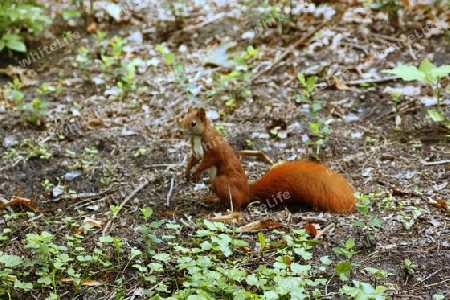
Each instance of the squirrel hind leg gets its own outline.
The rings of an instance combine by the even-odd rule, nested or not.
[[[246,203],[248,195],[248,185],[246,189],[245,186],[241,187],[235,184],[231,183],[228,177],[222,175],[216,177],[212,184],[213,190],[221,201],[223,203],[228,207],[231,207],[231,203],[232,201],[232,206],[234,212],[240,210],[241,206]]]

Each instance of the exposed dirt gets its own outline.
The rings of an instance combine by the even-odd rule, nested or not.
[[[352,262],[392,273],[382,284],[392,286],[385,294],[394,299],[431,299],[435,293],[449,298],[450,260],[449,210],[432,204],[438,200],[450,201],[449,132],[431,122],[425,122],[426,110],[435,107],[423,104],[423,97],[433,97],[427,85],[393,79],[371,83],[366,87],[351,83],[370,73],[386,76],[379,71],[401,64],[417,65],[427,56],[435,65],[450,64],[450,45],[443,34],[429,34],[381,59],[375,55],[392,45],[402,35],[408,36],[427,24],[433,23],[432,12],[449,25],[449,6],[434,8],[428,13],[412,7],[402,11],[401,28],[394,28],[376,10],[367,8],[360,13],[356,10],[363,5],[323,3],[318,8],[335,10],[343,15],[327,23],[322,30],[324,35],[308,38],[271,69],[251,83],[252,96],[236,99],[236,108],[225,107],[226,98],[233,96],[238,87],[228,84],[224,93],[210,98],[198,95],[198,103],[191,102],[176,81],[156,84],[158,78],[169,78],[170,72],[154,45],[163,43],[185,63],[190,62],[178,46],[186,44],[190,53],[200,52],[230,38],[244,51],[249,44],[264,52],[260,60],[254,58],[255,74],[270,65],[281,53],[324,21],[318,9],[299,13],[303,18],[293,18],[287,32],[279,34],[280,27],[274,25],[252,39],[241,39],[242,34],[257,25],[258,19],[253,18],[244,26],[232,6],[208,5],[206,12],[198,7],[189,12],[182,25],[155,16],[147,11],[131,11],[128,22],[101,21],[98,28],[108,32],[107,39],[116,36],[128,37],[137,31],[145,33],[143,42],[129,43],[133,48],[131,53],[145,61],[157,57],[162,62],[136,74],[137,86],[149,88],[142,96],[132,91],[120,102],[105,94],[111,85],[94,85],[76,65],[78,48],[94,45],[93,35],[84,32],[81,19],[75,29],[56,23],[34,48],[51,43],[60,32],[79,29],[82,37],[75,42],[30,65],[38,84],[63,82],[63,90],[58,96],[48,95],[50,114],[42,119],[42,126],[27,124],[10,102],[0,98],[0,153],[18,147],[25,138],[37,143],[44,140],[49,158],[15,156],[2,158],[0,166],[0,196],[8,200],[20,192],[22,197],[33,200],[40,212],[34,214],[21,214],[12,220],[4,217],[12,212],[27,212],[27,207],[15,206],[0,211],[0,233],[4,227],[12,229],[9,239],[0,244],[0,252],[30,257],[31,249],[24,249],[26,234],[46,231],[55,235],[55,243],[76,230],[67,226],[69,216],[80,225],[85,217],[108,222],[112,214],[109,206],[127,203],[108,226],[92,230],[85,234],[83,245],[88,252],[99,245],[98,238],[104,233],[121,239],[130,246],[124,248],[124,257],[132,246],[145,251],[148,245],[142,243],[137,227],[144,222],[139,208],[151,207],[155,212],[147,222],[163,220],[179,224],[194,224],[189,220],[204,219],[225,208],[217,204],[206,204],[201,200],[209,193],[208,189],[197,190],[183,179],[185,160],[190,151],[188,141],[179,133],[177,116],[184,116],[189,105],[205,106],[209,111],[221,112],[220,117],[213,120],[215,125],[221,125],[234,150],[250,149],[265,150],[274,160],[304,158],[312,154],[347,178],[360,194],[374,193],[371,211],[385,222],[374,230],[374,241],[369,243],[362,229],[351,222],[362,219],[362,214],[339,215],[315,211],[304,207],[279,207],[272,211],[261,211],[256,203],[242,212],[244,223],[264,219],[282,222],[284,230],[304,228],[310,218],[318,219],[321,229],[334,223],[334,229],[323,236],[313,250],[315,260],[326,255],[337,262],[340,258],[331,249],[343,245],[348,238],[356,238],[356,249],[363,251],[353,257]],[[127,297],[146,284],[136,270],[122,261],[113,269],[90,277],[110,284],[76,290],[69,284],[59,284],[57,290],[62,299],[110,299],[119,287],[113,284],[116,278],[122,278]],[[314,137],[308,126],[308,108],[292,99],[302,88],[295,76],[299,71],[316,77],[327,87],[313,92],[313,99],[327,101],[320,115],[333,121],[330,125],[332,131],[325,146],[319,147],[302,142],[305,136]],[[249,158],[241,159],[250,180],[260,177],[270,166]],[[388,87],[404,88],[406,86],[416,87],[420,93],[400,97],[400,104],[394,109]],[[33,289],[33,295],[12,289],[13,299],[45,299],[49,290]],[[206,19],[221,12],[232,15],[191,30],[179,31],[201,22],[203,13]],[[271,138],[267,128],[272,124],[286,124],[286,138]],[[343,284],[330,266],[328,292],[338,291]],[[0,68],[18,64],[23,57],[9,58],[4,51],[0,56]],[[352,272],[352,279],[374,283],[368,272]],[[442,94],[443,111],[450,116],[450,98],[448,90]],[[22,89],[28,101],[37,96],[36,85]],[[333,74],[354,90],[339,90],[332,80]],[[405,258],[417,264],[414,274],[406,274],[404,266]],[[51,191],[58,183],[67,187],[56,198]],[[253,244],[257,241],[256,233],[244,233],[244,237]],[[197,63],[196,68],[205,76],[210,68]],[[0,87],[13,79],[0,73]],[[81,174],[72,180],[65,179],[67,173],[77,171]],[[82,154],[85,148],[97,148],[98,154]],[[186,236],[195,229],[185,226],[180,233]],[[155,229],[155,236],[163,236],[167,229]],[[441,82],[444,89],[450,85],[448,77]],[[46,180],[53,185],[47,191],[42,184]],[[32,282],[35,275],[27,275],[22,280]],[[170,249],[163,243],[158,252]],[[174,214],[162,214],[175,208]],[[170,190],[170,204],[165,205]],[[185,76],[194,77],[196,70]],[[65,140],[57,138],[62,132]],[[139,148],[147,150],[138,155]],[[336,39],[341,33],[346,38]]]

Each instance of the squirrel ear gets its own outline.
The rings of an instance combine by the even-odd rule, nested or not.
[[[192,106],[189,106],[188,109],[188,114],[192,113]]]
[[[206,117],[206,112],[204,108],[203,107],[199,109],[196,114],[199,119],[203,122],[205,121]]]

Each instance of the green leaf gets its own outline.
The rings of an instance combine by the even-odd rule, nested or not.
[[[349,249],[353,248],[355,245],[355,240],[352,238],[350,238],[346,241],[345,246],[348,250]]]
[[[307,87],[307,91],[310,92],[314,90],[316,78],[315,76],[311,76],[310,78],[309,76]]]
[[[33,287],[32,283],[20,282],[22,281],[18,280],[14,282],[14,287],[17,288],[21,289],[25,291],[29,291],[33,289]]]
[[[434,70],[434,74],[436,74],[436,76],[440,77],[440,78],[448,76],[450,73],[450,65],[442,65]]]
[[[26,47],[24,43],[23,42],[23,37],[13,34],[9,34],[11,35],[7,35],[3,36],[3,39],[5,43],[6,47],[7,47],[12,50],[14,50],[20,52],[26,52]]]
[[[12,267],[20,264],[24,261],[23,260],[21,257],[14,255],[2,255],[0,258],[0,263],[2,263],[6,266],[4,267]]]
[[[171,53],[167,53],[163,54],[166,61],[167,65],[171,65],[175,60],[175,54]]]
[[[388,73],[393,74],[398,76],[402,79],[406,81],[412,81],[414,80],[425,81],[425,73],[424,73],[420,71],[414,66],[405,65],[401,65],[399,66],[398,66],[393,69],[387,69],[380,71],[383,73]]]
[[[348,275],[351,269],[351,263],[347,261],[344,261],[340,262],[336,265],[335,270],[336,274],[338,274],[342,280],[348,280]]]
[[[424,72],[426,77],[425,79],[428,83],[432,84],[436,84],[438,80],[437,75],[436,73],[435,75],[436,66],[429,61],[429,60],[425,58],[421,63],[419,67],[419,71]]]
[[[297,76],[298,80],[302,83],[303,86],[306,86],[306,81],[305,77],[303,73],[298,73]]]
[[[435,68],[436,70],[436,66],[432,63],[426,58],[421,62],[421,63],[418,69],[420,71],[426,74],[431,73],[432,73]]]
[[[380,219],[374,219],[370,221],[369,220],[368,226],[378,226],[382,225],[384,221]]]
[[[5,45],[5,42],[2,40],[0,40],[0,52],[4,49]]]
[[[352,224],[356,226],[361,227],[365,226],[365,223],[362,221],[353,221]]]
[[[166,253],[159,253],[161,254],[156,254],[152,257],[155,259],[162,261],[169,261],[170,259],[170,255]]]
[[[265,248],[265,244],[266,240],[264,234],[260,232],[259,232],[257,236],[258,236],[258,238],[260,245],[262,251]]]
[[[428,114],[433,121],[436,122],[441,122],[445,120],[446,119],[444,115],[437,111],[433,110],[427,110]]]
[[[323,264],[330,265],[332,263],[332,259],[331,261],[328,256],[324,256],[320,258],[320,260]]]
[[[112,237],[108,235],[109,236],[103,236],[99,237],[99,241],[103,243],[109,243],[113,242],[113,238]]]
[[[73,18],[82,16],[80,11],[64,8],[61,13],[63,19],[66,21]]]

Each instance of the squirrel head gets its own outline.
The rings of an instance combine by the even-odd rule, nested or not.
[[[209,126],[208,123],[209,122],[206,116],[206,112],[204,108],[201,108],[195,112],[194,113],[191,106],[189,106],[188,110],[188,114],[184,119],[181,124],[181,128],[182,128],[185,134],[192,136],[202,136],[206,128]]]

